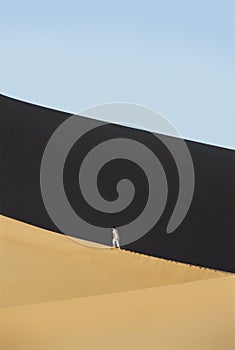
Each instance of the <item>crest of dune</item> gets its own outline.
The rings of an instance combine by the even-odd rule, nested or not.
[[[95,245],[86,243],[5,217],[0,216],[0,299],[1,306],[0,327],[0,348],[6,350],[88,349],[93,350],[105,349],[170,350],[176,349],[199,350],[232,350],[234,345],[233,331],[234,323],[234,302],[235,280],[232,274],[146,256],[122,250],[111,249],[108,247],[100,249]]]

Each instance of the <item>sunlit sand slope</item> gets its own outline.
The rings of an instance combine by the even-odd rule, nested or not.
[[[0,322],[2,350],[124,350],[234,350],[234,331],[234,277],[224,277],[219,278],[161,287],[89,297],[79,298],[38,304],[24,305],[6,308],[1,311]]]
[[[66,236],[47,231],[21,222],[1,216],[0,221],[0,236],[1,240],[0,249],[0,267],[1,285],[0,296],[1,306],[11,306],[23,304],[38,303],[71,298],[86,297],[154,287],[207,279],[229,276],[229,274],[179,263],[171,262],[163,259],[153,258],[142,255],[120,250],[106,249],[100,249],[79,244]]]
[[[56,234],[4,217],[0,217],[1,230],[0,253],[0,296],[2,307],[0,311],[0,348],[6,350],[186,350],[234,350],[234,308],[235,278],[230,274],[200,268],[112,249],[100,249],[79,244],[65,236]]]

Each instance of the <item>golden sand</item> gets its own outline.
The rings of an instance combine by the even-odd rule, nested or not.
[[[235,312],[234,307],[235,278],[230,274],[150,257],[121,250],[101,249],[80,244],[62,235],[57,234],[1,216],[0,221],[0,298],[1,305],[0,328],[0,348],[4,350],[109,350],[114,349],[135,350],[232,350],[234,345],[233,333]]]

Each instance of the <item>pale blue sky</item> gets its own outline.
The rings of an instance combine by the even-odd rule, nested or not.
[[[74,113],[93,105],[110,102],[120,101],[141,104],[156,110],[168,118],[185,138],[228,147],[234,147],[234,101],[232,97],[232,91],[234,48],[234,31],[233,24],[234,8],[230,0],[210,0],[114,1],[31,1],[5,1],[0,3],[1,69],[0,77],[1,93],[38,104]]]

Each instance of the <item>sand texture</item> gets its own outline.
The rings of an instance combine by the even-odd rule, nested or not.
[[[235,277],[231,274],[150,257],[121,250],[99,248],[78,243],[68,237],[1,216],[0,221],[0,299],[1,306],[0,327],[0,348],[4,350],[78,350],[120,349],[153,350],[231,350],[235,348],[233,332],[235,325]]]

